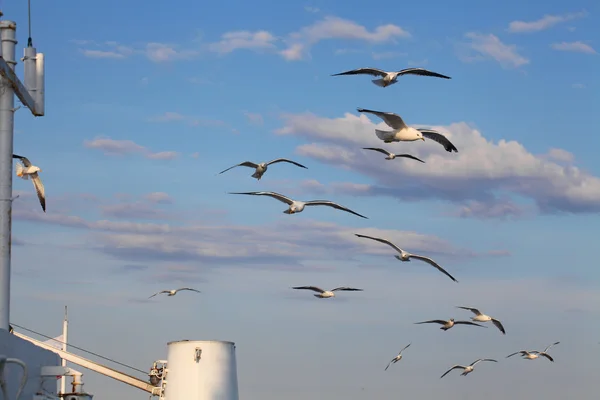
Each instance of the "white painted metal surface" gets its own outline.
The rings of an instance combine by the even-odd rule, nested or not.
[[[178,341],[168,343],[168,351],[165,398],[169,400],[239,400],[235,346],[234,342],[220,341]]]

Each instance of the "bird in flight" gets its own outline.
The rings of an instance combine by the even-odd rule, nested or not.
[[[472,321],[481,322],[487,322],[492,321],[493,324],[504,334],[505,334],[505,330],[503,326],[500,321],[496,319],[482,313],[477,309],[476,308],[457,306],[457,308],[468,310],[475,314],[476,316],[471,318]]]
[[[150,298],[160,294],[167,293],[169,297],[170,296],[174,296],[180,291],[193,291],[198,293],[202,293],[201,292],[195,289],[185,287],[187,288],[183,288],[168,290],[164,290],[156,293],[149,297]]]
[[[289,208],[282,212],[288,214],[294,214],[302,212],[306,206],[318,206],[316,205],[328,206],[340,210],[345,211],[363,218],[368,219],[368,218],[349,209],[331,201],[327,200],[314,200],[305,202],[291,199],[281,194],[273,192],[261,191],[255,192],[232,192],[228,194],[248,195],[265,196],[269,196],[289,205]]]
[[[336,296],[334,292],[339,291],[363,291],[363,289],[354,288],[348,287],[338,287],[331,290],[324,290],[318,287],[314,286],[300,286],[296,287],[292,287],[292,289],[301,290],[310,290],[318,293],[313,296],[320,298],[331,298]]]
[[[440,378],[441,379],[451,371],[455,369],[464,369],[460,376],[465,376],[472,372],[473,371],[476,364],[483,361],[497,362],[497,360],[491,359],[478,359],[472,363],[468,366],[455,365],[445,372]]]
[[[457,148],[442,134],[434,130],[422,128],[417,129],[407,126],[401,117],[395,113],[370,110],[369,109],[357,108],[357,111],[363,113],[370,113],[379,117],[390,127],[394,130],[386,131],[375,129],[376,136],[385,143],[392,143],[392,142],[425,140],[426,137],[444,146],[445,150],[449,152],[458,152]]]
[[[446,331],[450,329],[454,326],[460,324],[477,326],[486,328],[488,328],[484,326],[473,322],[467,321],[457,321],[456,322],[454,318],[452,318],[448,320],[431,320],[414,323],[417,324],[435,323],[443,325],[439,329]]]
[[[14,154],[11,157],[21,160],[23,164],[16,162],[16,175],[24,180],[28,180],[30,177],[36,191],[39,201],[44,212],[46,212],[46,206],[45,189],[43,184],[38,174],[38,172],[42,171],[38,166],[34,166],[27,157],[22,156]]]
[[[554,362],[554,360],[547,352],[551,347],[556,345],[560,343],[561,342],[556,342],[546,347],[542,352],[536,351],[532,351],[522,350],[511,354],[506,357],[507,358],[508,358],[517,354],[520,354],[524,359],[528,359],[531,360],[539,358],[541,356],[546,358],[552,362]]]
[[[387,155],[386,160],[392,160],[396,158],[409,158],[424,163],[426,162],[414,156],[407,154],[398,154],[392,153],[384,149],[380,148],[375,148],[367,147],[369,148],[364,148],[362,149],[376,151],[381,153]]]
[[[388,371],[387,370],[391,364],[394,364],[399,361],[403,358],[402,352],[408,348],[409,346],[410,348],[411,343],[410,343],[402,349],[398,354],[398,355],[391,360],[386,367],[384,371]]]
[[[268,162],[264,162],[256,164],[250,161],[246,161],[239,164],[235,165],[218,173],[221,174],[229,170],[239,166],[243,166],[253,168],[255,168],[255,172],[251,176],[259,181],[267,170],[269,165],[284,162],[293,164],[299,167],[307,169],[307,167],[294,161],[283,158],[279,158]]]
[[[389,72],[374,68],[360,68],[331,75],[332,76],[357,75],[369,75],[383,77],[371,81],[376,85],[383,88],[397,83],[398,76],[408,75],[427,76],[448,79],[452,79],[448,76],[447,76],[421,68],[408,68],[397,71]]]
[[[411,257],[412,258],[426,262],[434,267],[454,281],[458,282],[456,279],[434,261],[430,258],[414,254],[409,253],[403,250],[391,242],[385,239],[368,236],[367,235],[355,234],[358,237],[365,238],[380,242],[388,245],[397,251],[400,255],[394,256],[399,260],[405,262],[411,261]]]

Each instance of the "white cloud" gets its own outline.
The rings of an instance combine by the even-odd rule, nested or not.
[[[91,58],[95,58],[118,59],[122,59],[126,57],[126,55],[124,54],[113,51],[92,50],[86,49],[82,49],[81,52],[82,52],[84,56]]]
[[[496,61],[506,68],[511,67],[519,67],[523,65],[529,64],[530,61],[522,55],[518,54],[516,46],[504,44],[498,37],[492,34],[481,34],[473,32],[465,33],[466,38],[470,39],[470,42],[466,44],[467,48],[471,50],[471,54],[467,53],[463,54],[459,52],[459,57],[466,62],[478,61],[488,59],[492,59]],[[460,46],[459,50],[463,50],[465,46]],[[474,57],[472,50],[477,53]]]
[[[282,115],[284,126],[275,133],[282,135],[296,135],[315,142],[299,146],[296,151],[300,155],[371,177],[375,184],[361,184],[329,185],[338,191],[354,195],[375,195],[390,196],[404,200],[441,199],[477,211],[477,202],[495,206],[493,214],[502,215],[517,209],[513,198],[524,198],[534,202],[538,210],[545,212],[600,212],[600,179],[568,163],[562,164],[569,159],[568,152],[557,149],[550,150],[551,159],[546,155],[537,156],[527,151],[523,145],[513,140],[489,141],[477,130],[462,122],[434,128],[445,134],[459,149],[458,153],[448,153],[438,144],[432,141],[411,144],[409,153],[426,161],[426,165],[407,159],[387,161],[375,153],[365,151],[360,148],[370,146],[381,147],[383,143],[374,135],[374,128],[386,129],[385,125],[377,119],[377,126],[364,115],[357,116],[349,113],[340,118],[322,118],[311,113]],[[561,164],[555,163],[559,157]],[[398,186],[399,180],[404,185]]]
[[[121,155],[121,156],[134,153],[139,153],[150,159],[169,160],[177,158],[179,154],[173,151],[153,152],[146,148],[130,140],[117,140],[106,137],[97,137],[92,140],[88,140],[84,141],[84,146],[91,149],[96,149],[101,151],[107,155]]]
[[[173,202],[173,198],[166,193],[164,192],[153,192],[143,196],[146,200],[152,203],[165,204],[172,204]]]
[[[142,55],[151,61],[158,63],[180,60],[185,60],[193,58],[200,54],[198,50],[194,49],[181,49],[178,45],[154,42],[150,42],[140,46],[129,46],[121,44],[115,41],[106,41],[101,43],[92,41],[77,41],[76,44],[87,47],[79,49],[84,56],[92,58],[104,58],[123,59],[135,55]],[[95,46],[96,49],[90,48]]]
[[[558,162],[568,163],[572,163],[573,162],[575,158],[573,154],[565,150],[556,148],[551,148],[548,152],[546,156],[551,159]]]
[[[262,115],[258,113],[253,113],[245,111],[244,114],[250,124],[256,125],[260,126],[264,124],[264,119]]]
[[[246,49],[256,51],[262,51],[275,48],[275,42],[277,38],[269,32],[263,30],[254,32],[246,31],[236,31],[223,34],[220,41],[209,45],[210,50],[221,54],[225,54],[240,49]]]
[[[580,41],[574,42],[565,42],[555,43],[550,46],[556,50],[561,51],[578,52],[588,54],[597,54],[597,51],[591,46]]]
[[[197,50],[180,49],[175,45],[152,42],[145,45],[145,54],[148,59],[157,63],[180,60],[186,60],[194,58],[200,54]]]
[[[589,14],[585,11],[575,13],[571,13],[560,15],[545,15],[538,20],[528,22],[524,21],[514,21],[509,24],[508,31],[514,33],[525,33],[536,32],[548,29],[560,23],[580,18],[586,17]]]

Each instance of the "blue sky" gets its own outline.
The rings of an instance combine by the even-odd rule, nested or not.
[[[599,4],[589,1],[526,3],[465,1],[453,7],[440,0],[382,9],[354,1],[277,2],[271,1],[200,3],[108,0],[101,2],[33,2],[33,44],[46,55],[46,117],[34,118],[23,108],[15,114],[15,151],[41,167],[47,195],[47,215],[42,213],[30,183],[15,179],[14,224],[12,322],[52,335],[59,335],[64,304],[71,308],[70,342],[143,369],[166,354],[166,342],[180,339],[236,341],[241,397],[260,400],[313,398],[358,399],[388,396],[391,391],[430,399],[450,391],[450,398],[537,396],[549,399],[588,398],[599,389],[595,376],[600,326],[600,274],[595,264],[600,205],[600,163],[597,156],[600,96]],[[399,113],[409,125],[437,128],[449,137],[460,151],[451,154],[432,141],[383,145],[373,131],[385,127],[377,117],[357,114],[356,107]],[[302,200],[329,198],[369,217],[368,221],[333,209],[312,208],[297,215],[283,215],[284,205],[272,199],[227,195],[228,191],[273,190]],[[367,76],[329,77],[334,73],[369,65],[391,71],[417,65],[451,76],[452,80],[407,76],[390,88],[377,88]],[[412,324],[426,319],[469,318],[454,305],[476,306],[505,323],[506,337],[494,329],[458,327],[444,333],[434,326]],[[460,281],[457,285],[424,263],[398,263],[388,247],[353,237],[355,233],[386,237],[407,250],[434,257]],[[85,370],[86,389],[99,398],[145,399],[147,395]],[[284,164],[272,166],[260,181],[251,178],[252,169],[240,167],[217,176],[219,171],[243,161],[264,161],[285,156],[308,166],[307,170]],[[288,289],[293,285],[356,286],[365,290],[322,300]],[[18,22],[18,57],[27,41],[26,5],[5,1],[4,17]],[[503,358],[520,349],[540,349],[557,340],[562,343],[551,350],[556,363]],[[439,376],[454,363],[467,364],[480,357],[498,358],[500,363],[481,365],[467,378]],[[142,301],[155,291],[191,284],[204,293]],[[382,155],[361,150],[369,145],[412,154],[427,161],[385,160]],[[383,373],[386,363],[411,341],[402,361]]]

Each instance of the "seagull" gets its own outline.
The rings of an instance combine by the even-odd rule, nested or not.
[[[400,253],[400,256],[397,255],[395,256],[398,260],[408,262],[412,258],[426,262],[436,268],[447,276],[454,281],[459,282],[451,275],[434,261],[430,258],[414,254],[409,253],[401,249],[389,241],[385,239],[368,236],[367,235],[355,234],[357,237],[366,238],[380,242],[388,245],[393,248]]]
[[[421,128],[416,129],[411,127],[408,127],[400,116],[394,113],[377,111],[360,108],[357,108],[357,111],[363,113],[371,113],[381,118],[389,126],[394,129],[390,131],[375,130],[377,137],[386,143],[405,141],[425,140],[427,138],[437,142],[443,146],[447,152],[458,152],[457,148],[442,134],[434,130]]]
[[[381,76],[383,79],[376,79],[371,81],[377,86],[385,88],[386,87],[397,83],[397,77],[404,75],[411,75],[428,76],[447,79],[451,79],[450,77],[421,68],[408,68],[400,70],[401,71],[388,72],[375,68],[360,68],[357,69],[331,75],[331,76],[354,75],[366,74],[374,76]]]
[[[283,158],[279,158],[271,161],[257,164],[249,161],[246,161],[239,164],[235,165],[220,172],[219,175],[233,168],[240,166],[255,168],[257,170],[251,176],[259,181],[263,175],[267,170],[269,165],[282,162],[285,162],[293,164],[299,167],[307,169],[307,167],[294,161]]]
[[[386,367],[384,371],[388,371],[387,370],[391,364],[394,364],[402,359],[402,352],[406,349],[412,344],[410,343],[402,349],[395,358],[390,361]]]
[[[455,365],[452,367],[441,376],[440,379],[444,377],[446,375],[451,371],[455,369],[461,369],[465,370],[461,373],[461,376],[465,376],[472,372],[474,370],[474,366],[478,363],[482,361],[486,361],[497,362],[497,360],[491,359],[478,359],[472,363],[468,366]]]
[[[46,212],[46,207],[45,190],[38,173],[42,171],[39,167],[32,165],[28,158],[19,155],[13,154],[12,157],[21,160],[23,164],[16,162],[16,175],[22,179],[26,180],[30,177],[36,191],[39,201],[44,212]]]
[[[556,342],[546,347],[543,352],[535,351],[528,351],[524,350],[513,353],[507,356],[506,358],[508,358],[517,354],[521,354],[524,359],[528,359],[531,360],[539,358],[539,356],[541,356],[545,357],[552,362],[554,362],[553,358],[549,355],[548,356],[547,352],[551,347],[560,343],[561,342]]]
[[[407,154],[395,154],[381,148],[372,148],[368,147],[370,148],[363,148],[363,149],[376,151],[387,155],[388,156],[384,158],[387,160],[392,160],[399,157],[403,157],[413,159],[424,163],[426,162],[414,156]]]
[[[169,297],[170,296],[174,296],[178,293],[177,292],[186,290],[191,291],[198,292],[196,293],[201,293],[201,292],[195,289],[189,288],[185,287],[187,288],[182,288],[170,290],[164,290],[156,293],[149,297],[150,298],[151,298],[159,294],[167,293]]]
[[[458,324],[471,325],[488,328],[484,326],[473,322],[467,321],[456,321],[452,318],[446,321],[444,320],[432,320],[414,323],[416,324],[435,323],[443,325],[443,326],[439,328],[447,332],[447,330],[452,328],[453,326]]]
[[[496,319],[482,313],[477,309],[476,308],[457,306],[457,308],[468,310],[474,313],[476,316],[471,318],[472,321],[482,322],[486,322],[490,321],[504,334],[505,334],[505,330],[503,326],[500,321]]]
[[[363,289],[360,289],[348,287],[338,287],[328,291],[315,286],[300,286],[296,287],[292,287],[292,289],[307,290],[311,290],[318,293],[313,296],[320,298],[328,298],[335,297],[335,291],[363,291]]]
[[[368,218],[349,209],[331,201],[327,200],[314,200],[305,202],[291,199],[283,195],[273,192],[260,191],[256,192],[232,192],[228,194],[250,195],[265,196],[269,196],[289,205],[289,208],[282,213],[293,214],[302,212],[306,206],[311,206],[320,205],[327,206],[351,213],[360,217],[367,219]]]

